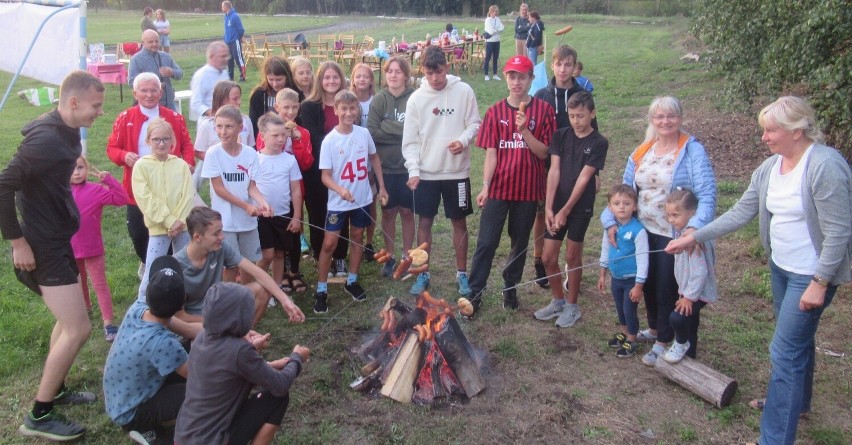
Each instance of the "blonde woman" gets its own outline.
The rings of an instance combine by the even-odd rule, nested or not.
[[[758,114],[758,121],[763,130],[762,140],[773,154],[753,173],[749,187],[730,210],[711,223],[690,234],[669,243],[666,252],[675,253],[735,231],[757,217],[761,242],[768,255],[776,325],[770,348],[771,372],[766,399],[753,401],[762,411],[759,444],[794,444],[800,415],[811,411],[815,357],[815,335],[823,311],[830,305],[839,285],[850,281],[850,252],[852,248],[852,175],[848,164],[836,149],[823,144],[823,136],[816,124],[815,113],[807,102],[798,97],[784,96],[766,107]]]
[[[156,18],[153,23],[160,37],[160,46],[165,53],[170,52],[170,24],[166,17],[163,9],[156,9]]]
[[[485,32],[483,35],[486,41],[485,54],[483,65],[483,69],[486,82],[492,78],[496,80],[501,80],[497,74],[498,72],[500,45],[500,34],[504,30],[504,26],[498,17],[500,8],[496,5],[491,5],[487,16],[485,20],[484,27]],[[488,67],[490,61],[492,64],[492,76],[488,76]]]

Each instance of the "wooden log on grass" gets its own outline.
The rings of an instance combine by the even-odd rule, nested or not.
[[[671,364],[660,358],[656,361],[655,370],[671,380],[679,384],[691,392],[719,408],[723,408],[729,405],[738,387],[737,381],[693,359],[686,357],[680,362],[676,364]]]

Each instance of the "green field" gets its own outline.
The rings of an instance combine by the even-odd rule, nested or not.
[[[482,315],[474,323],[462,323],[468,339],[484,354],[488,389],[470,401],[439,404],[435,407],[404,406],[384,398],[354,393],[348,387],[362,364],[348,352],[378,329],[377,311],[389,296],[406,297],[409,284],[381,279],[375,263],[365,265],[360,273],[369,298],[365,304],[350,305],[341,287],[330,288],[329,315],[310,314],[312,291],[293,297],[309,318],[305,325],[291,326],[280,310],[271,310],[256,330],[273,334],[269,359],[287,355],[295,343],[307,344],[314,354],[291,393],[291,404],[276,444],[578,443],[739,444],[758,438],[759,413],[745,406],[747,401],[764,393],[769,372],[768,343],[774,326],[765,260],[753,226],[719,242],[720,302],[702,314],[700,360],[740,382],[732,407],[718,410],[634,360],[617,360],[604,343],[614,330],[612,298],[595,290],[596,269],[586,271],[580,298],[583,318],[576,327],[560,330],[532,319],[532,312],[550,301],[549,292],[532,285],[520,291],[521,309],[513,314],[500,308],[500,269],[508,249],[505,241],[496,256]],[[687,110],[686,131],[724,136],[729,129],[719,116],[756,128],[754,118],[716,110],[721,79],[703,64],[680,63],[687,22],[676,19],[655,22],[645,19],[588,16],[571,19],[575,29],[561,39],[548,32],[548,47],[563,43],[576,47],[594,85],[601,132],[610,140],[610,152],[602,178],[604,191],[620,180],[627,155],[644,137],[646,107],[655,96],[671,94],[681,97]],[[41,301],[15,280],[7,242],[0,253],[0,443],[29,443],[15,432],[35,393],[53,320]],[[841,359],[818,353],[814,413],[800,423],[799,444],[845,444],[852,432],[849,350]],[[351,24],[347,31],[388,41],[395,37],[411,41],[442,29],[447,19],[407,19],[292,17],[244,17],[250,32],[293,31],[335,24]],[[107,268],[118,320],[135,297],[137,261],[127,235],[123,209],[108,208],[104,215]],[[69,374],[68,385],[101,393],[101,375],[108,347],[100,330],[100,315],[96,308],[91,317],[94,332]],[[116,85],[108,85],[104,115],[89,132],[89,160],[120,178],[122,172],[105,157],[104,147],[116,114],[131,105],[127,87],[123,104]],[[457,297],[452,278],[451,227],[441,216],[436,221],[432,263],[434,296],[453,300]],[[0,114],[0,165],[7,163],[21,139],[20,128],[45,110],[13,97]],[[79,443],[103,444],[130,443],[121,429],[112,424],[99,403],[62,410],[90,430]],[[843,352],[852,315],[847,285],[824,316],[816,344],[824,350]],[[139,26],[136,13],[90,12],[90,41],[118,42],[131,39]],[[221,35],[221,16],[169,15],[177,39],[214,39]],[[481,112],[507,94],[505,82],[485,82],[479,71],[461,76],[475,89]],[[204,63],[203,49],[174,49],[173,54],[186,73],[175,89],[187,89],[192,73]],[[719,213],[734,203],[748,182],[746,175],[719,183]],[[599,254],[600,230],[594,220],[588,233],[583,264],[595,264]],[[484,154],[473,147],[472,184],[479,184]],[[739,160],[708,145],[716,168]],[[248,94],[260,77],[252,68],[243,91],[243,109],[247,112]],[[480,222],[478,210],[469,219],[471,256]],[[316,284],[315,266],[306,260],[301,267],[311,288]],[[543,17],[549,31],[570,24],[562,17]],[[482,28],[482,20],[453,21],[459,29]],[[513,52],[513,40],[504,37],[501,62]],[[32,80],[20,80],[13,91],[41,84]],[[765,151],[757,139],[741,151]],[[5,89],[12,75],[0,72],[0,83]],[[530,257],[524,279],[533,277]],[[318,31],[305,31],[311,39]]]

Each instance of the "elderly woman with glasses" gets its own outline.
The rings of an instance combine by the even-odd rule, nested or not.
[[[650,251],[648,275],[643,290],[649,329],[641,330],[636,338],[640,341],[655,342],[653,348],[641,359],[645,365],[654,366],[658,357],[663,353],[667,344],[673,341],[674,335],[669,319],[679,295],[677,283],[674,274],[674,255],[663,252],[653,252],[664,249],[674,237],[672,226],[666,219],[665,200],[671,192],[680,188],[692,191],[698,199],[698,209],[682,233],[688,234],[713,220],[716,200],[716,182],[713,168],[702,144],[682,130],[683,108],[680,101],[673,97],[658,97],[652,101],[648,113],[649,124],[647,128],[645,140],[628,158],[623,178],[624,183],[636,188],[638,196],[638,218],[648,233],[648,242]],[[609,210],[605,209],[600,219],[606,229],[611,243],[615,246],[616,221]],[[694,358],[698,345],[691,345],[687,355]]]

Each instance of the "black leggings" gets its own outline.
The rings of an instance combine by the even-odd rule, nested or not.
[[[144,222],[144,217],[140,209],[135,205],[128,204],[126,209],[127,215],[127,228],[136,254],[142,263],[146,262],[146,257],[149,238],[149,232]]]
[[[674,256],[663,252],[649,253],[649,265],[648,276],[643,290],[649,328],[657,330],[657,341],[665,343],[671,342],[674,338],[674,332],[669,321],[669,317],[674,308],[675,303],[678,297],[678,286],[674,274]],[[653,234],[649,232],[648,237],[649,249],[652,251],[664,249],[672,239],[668,237]]]
[[[245,401],[236,414],[229,429],[229,445],[244,445],[249,443],[259,431],[264,424],[280,425],[288,407],[289,401],[289,393],[281,397],[277,397],[268,392],[263,391],[252,395]]]
[[[490,60],[492,63],[492,71],[495,76],[498,72],[499,59],[500,47],[500,41],[496,42],[486,42],[485,51],[485,55],[483,65],[483,70],[485,75],[488,75],[488,66]]]

